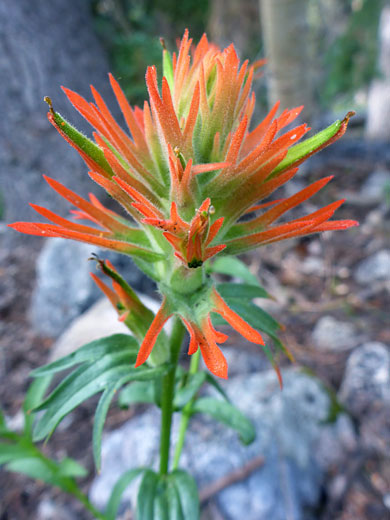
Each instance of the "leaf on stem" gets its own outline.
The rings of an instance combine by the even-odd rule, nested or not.
[[[254,441],[256,434],[253,425],[249,419],[243,415],[241,411],[236,408],[231,404],[225,401],[218,400],[210,397],[206,397],[196,400],[191,411],[194,413],[203,413],[207,414],[238,432],[240,439],[244,444],[249,444]]]

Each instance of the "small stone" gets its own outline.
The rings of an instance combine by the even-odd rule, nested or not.
[[[390,347],[380,342],[369,342],[357,348],[349,357],[347,363],[344,377],[340,391],[340,399],[354,415],[358,416],[382,406],[390,406]]]
[[[304,274],[309,275],[316,275],[320,276],[324,274],[325,268],[324,261],[322,258],[314,256],[308,256],[303,262],[301,265],[301,269]]]
[[[362,261],[355,272],[355,278],[357,282],[363,285],[367,285],[377,281],[388,280],[390,279],[390,251],[383,249]]]
[[[348,278],[350,275],[350,270],[349,268],[345,266],[341,266],[337,271],[337,276],[338,274],[339,278],[344,279]]]
[[[337,295],[344,296],[348,294],[350,290],[349,286],[346,284],[337,284],[334,289],[334,290]]]
[[[57,504],[49,499],[45,499],[40,502],[38,507],[37,514],[37,520],[76,520],[76,516],[72,513],[66,508]]]
[[[359,340],[355,328],[351,323],[339,321],[331,316],[323,316],[316,324],[312,334],[312,338],[315,346],[321,349],[339,351],[350,349],[357,345]]]
[[[6,417],[6,421],[7,427],[10,430],[14,432],[19,432],[23,431],[25,421],[24,418],[24,414],[20,409],[14,416],[10,417]]]

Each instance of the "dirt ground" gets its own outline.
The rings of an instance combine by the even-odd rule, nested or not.
[[[352,275],[362,259],[387,246],[390,227],[390,207],[352,203],[347,201],[336,217],[358,219],[362,226],[347,231],[331,233],[269,246],[246,258],[254,271],[257,271],[265,287],[277,297],[279,303],[270,310],[285,326],[284,338],[297,359],[298,364],[309,368],[336,392],[340,387],[348,352],[341,351],[324,352],[312,346],[311,333],[317,321],[325,314],[351,323],[370,340],[390,344],[389,312],[390,298],[385,286],[367,287],[359,286]],[[16,418],[29,382],[28,375],[32,369],[45,363],[52,343],[52,339],[38,337],[31,328],[27,314],[28,304],[34,284],[35,260],[41,246],[41,241],[26,238],[11,249],[0,251],[0,388],[1,404],[7,417]],[[390,462],[380,454],[362,448],[345,468],[334,468],[334,474],[329,475],[329,484],[338,477],[346,483],[341,497],[331,493],[330,485],[324,489],[323,503],[318,514],[318,520],[385,520],[387,511],[383,504],[384,496],[390,493]],[[67,497],[27,478],[2,471],[0,475],[0,520],[38,520],[37,506],[44,498],[65,506],[81,520],[91,518]],[[336,175],[333,181],[316,200],[316,204],[323,205],[349,194],[358,195],[362,184],[375,169],[383,164],[352,157],[342,161],[336,157],[323,164],[316,163],[316,170],[301,180],[306,184],[330,173]],[[93,412],[96,401],[92,399],[76,411],[77,428],[59,428],[45,448],[48,453],[63,457],[65,445],[68,454],[81,462],[94,475],[90,447]],[[128,418],[133,412],[113,409],[109,416],[107,428],[112,429]],[[323,268],[304,271],[301,267],[312,256],[321,259]],[[385,426],[382,435],[390,435],[390,425]],[[86,478],[84,485],[87,491],[89,482]],[[356,427],[358,431],[361,426],[357,420]]]

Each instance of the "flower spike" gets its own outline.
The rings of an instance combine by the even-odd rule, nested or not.
[[[10,226],[20,232],[33,235],[73,239],[133,256],[138,266],[157,282],[163,298],[162,305],[156,316],[142,308],[136,295],[109,263],[97,261],[109,281],[108,285],[92,274],[93,279],[117,309],[120,319],[131,328],[142,342],[137,359],[137,367],[147,360],[159,336],[164,339],[163,326],[172,314],[181,318],[190,335],[189,355],[200,348],[204,361],[211,372],[220,377],[227,377],[227,363],[218,345],[228,337],[213,327],[210,313],[217,313],[246,339],[260,345],[276,367],[260,333],[231,308],[213,285],[208,262],[217,255],[239,254],[273,242],[330,230],[343,230],[358,224],[352,220],[332,220],[334,213],[344,201],[339,200],[289,220],[288,213],[323,190],[332,177],[319,179],[290,197],[267,200],[273,193],[296,175],[299,165],[307,158],[340,138],[345,132],[352,112],[315,135],[305,136],[311,129],[305,124],[293,126],[303,107],[285,109],[278,114],[280,102],[276,103],[258,125],[251,124],[256,102],[252,84],[265,60],[251,64],[247,61],[241,63],[233,44],[222,50],[209,42],[205,34],[195,46],[186,29],[176,51],[171,54],[163,42],[163,75],[159,79],[155,65],[148,67],[145,77],[149,98],[140,108],[130,105],[118,81],[109,73],[109,81],[127,128],[118,125],[100,93],[91,85],[91,100],[63,87],[63,91],[72,105],[92,127],[92,137],[86,137],[55,111],[49,98],[49,120],[64,139],[76,149],[88,166],[91,179],[122,207],[117,213],[92,195],[86,200],[56,180],[45,177],[49,185],[60,195],[74,206],[71,219],[58,215],[49,209],[32,204],[33,209],[50,222],[16,222]]]

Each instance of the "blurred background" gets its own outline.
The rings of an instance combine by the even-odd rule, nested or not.
[[[255,396],[260,430],[264,432],[251,455],[265,455],[265,467],[208,500],[203,507],[203,519],[236,520],[247,510],[247,520],[383,520],[390,517],[390,3],[385,0],[93,0],[1,0],[0,11],[0,401],[11,427],[21,428],[20,408],[31,369],[66,353],[93,338],[120,329],[115,316],[92,285],[88,272],[94,268],[87,260],[94,248],[58,239],[47,240],[19,235],[5,226],[16,220],[38,220],[27,202],[35,202],[66,216],[70,208],[45,185],[41,174],[52,176],[83,196],[92,190],[102,196],[89,181],[84,164],[48,123],[43,96],[51,96],[55,109],[89,135],[91,130],[67,102],[59,86],[64,85],[89,98],[90,82],[99,90],[118,119],[122,119],[109,88],[107,74],[110,70],[120,82],[132,105],[141,104],[146,97],[144,77],[146,66],[155,63],[161,72],[161,35],[171,51],[187,26],[196,41],[206,31],[209,39],[223,47],[233,42],[241,59],[269,59],[256,85],[257,106],[254,122],[265,115],[269,106],[280,98],[283,109],[305,104],[302,119],[314,129],[323,128],[350,110],[357,111],[344,138],[306,163],[293,181],[275,196],[287,196],[325,175],[335,174],[333,182],[304,209],[312,210],[340,198],[347,198],[337,217],[358,219],[361,227],[273,245],[243,258],[276,300],[261,304],[286,327],[283,337],[298,361],[294,370],[284,360],[286,387],[282,395],[276,388],[267,363],[261,354],[232,334],[225,350],[230,366],[230,383],[238,395]],[[0,520],[66,520],[90,518],[68,499],[38,483],[0,471]],[[95,400],[90,401],[75,411],[44,448],[54,456],[64,456],[64,449],[92,471],[84,486],[98,505],[104,505],[104,491],[110,484],[116,464],[108,459],[101,475],[94,481],[92,458],[88,450]],[[248,461],[248,451],[227,449],[232,440],[210,424],[199,422],[201,446],[209,455],[202,466],[192,468],[202,489]],[[106,441],[110,447],[110,434],[137,438],[137,429],[155,420],[146,408],[134,407],[128,410],[113,409],[109,416]],[[126,258],[100,252],[111,259],[139,292],[156,299],[155,287]],[[131,519],[129,501],[123,505],[121,519]],[[140,461],[154,456],[137,445]],[[126,467],[134,456],[131,452],[121,456]],[[218,446],[222,445],[227,455],[219,459]]]

